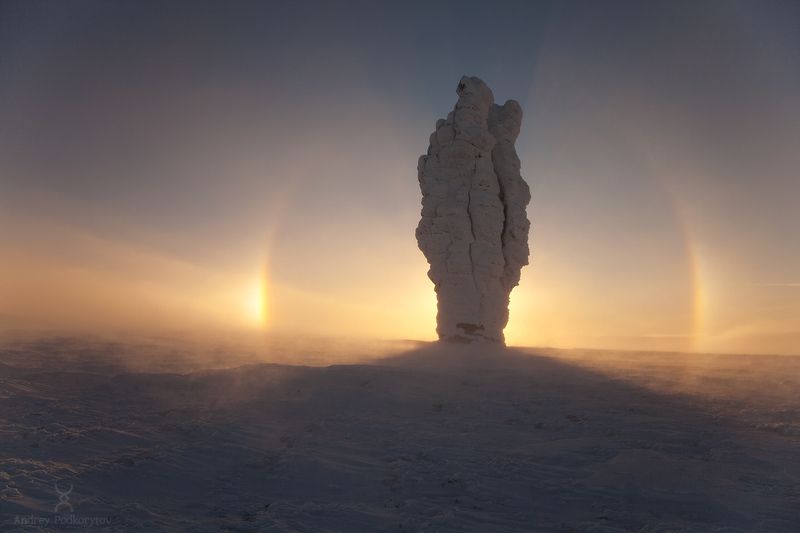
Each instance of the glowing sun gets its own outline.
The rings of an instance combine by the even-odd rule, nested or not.
[[[264,326],[266,323],[266,283],[262,280],[257,280],[246,287],[243,300],[245,314],[249,321],[259,326]]]

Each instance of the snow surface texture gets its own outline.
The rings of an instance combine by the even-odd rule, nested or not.
[[[520,161],[513,146],[521,127],[522,111],[517,101],[509,100],[502,106],[495,104],[491,90],[478,78],[464,76],[457,87],[459,98],[454,109],[445,120],[440,119],[431,137],[428,152],[418,160],[418,177],[423,196],[421,218],[416,233],[419,246],[430,264],[428,275],[434,283],[438,301],[437,332],[441,339],[466,341],[483,340],[504,342],[503,330],[507,324],[510,291],[519,283],[521,267],[528,264],[528,236],[530,225],[526,215],[526,207],[530,200],[529,188],[520,173]]]
[[[800,358],[560,351],[530,353],[485,344],[420,346],[381,360],[318,367],[255,363],[224,369],[205,369],[180,347],[136,346],[59,339],[0,346],[0,531],[52,531],[59,490],[73,489],[59,516],[101,524],[81,531],[302,532],[727,532],[796,533],[800,513]],[[242,365],[240,354],[214,350],[210,362]],[[52,521],[39,529],[19,523],[45,519]]]

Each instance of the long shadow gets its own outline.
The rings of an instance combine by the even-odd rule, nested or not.
[[[503,423],[521,426],[521,432],[501,432],[511,445],[497,447],[521,452],[513,456],[554,471],[548,491],[537,490],[539,521],[544,516],[586,516],[584,523],[615,525],[631,531],[649,527],[706,528],[739,528],[746,531],[796,531],[800,526],[800,439],[792,435],[779,435],[759,430],[733,412],[711,411],[705,399],[682,393],[659,393],[626,380],[572,364],[567,361],[521,349],[487,345],[466,346],[432,342],[409,351],[382,359],[377,363],[435,374],[445,390],[452,390],[453,382],[466,383],[476,394],[474,404],[510,403],[521,415],[505,419]],[[595,509],[593,518],[581,512],[580,505]],[[494,412],[506,416],[508,411],[498,407]],[[526,446],[526,434],[535,442]],[[571,506],[557,505],[570,500]]]
[[[713,412],[694,396],[662,393],[555,358],[512,348],[422,343],[413,349],[366,363],[312,367],[263,364],[184,374],[122,374],[112,377],[9,371],[10,386],[40,387],[44,394],[29,401],[21,394],[7,398],[2,414],[7,439],[0,442],[0,457],[10,457],[0,467],[21,496],[3,493],[3,513],[31,508],[22,498],[52,499],[41,479],[74,481],[82,513],[109,513],[126,530],[447,531],[716,531],[796,531],[800,520],[800,449],[797,438],[756,430],[732,413]],[[28,427],[34,436],[17,435],[14,427]]]

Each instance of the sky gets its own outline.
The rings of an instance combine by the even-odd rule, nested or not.
[[[437,120],[451,111],[461,75],[482,77],[499,101],[518,99],[525,113],[517,148],[531,191],[531,261],[512,297],[507,339],[513,345],[800,354],[800,149],[800,4],[792,1],[496,2],[256,2],[0,1],[0,329],[85,332],[230,329],[279,334],[418,339],[435,339],[435,296],[413,234],[421,211],[416,166]]]

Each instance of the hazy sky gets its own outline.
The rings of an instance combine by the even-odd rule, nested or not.
[[[36,1],[0,2],[0,324],[6,327],[109,331],[149,328],[264,328],[268,331],[430,339],[434,336],[435,297],[414,234],[421,204],[415,168],[436,122],[454,106],[457,81],[463,73],[484,78],[499,101],[518,99],[525,112],[518,150],[532,193],[531,263],[513,294],[508,339],[513,344],[536,345],[800,353],[800,3],[792,1],[584,2],[250,2]]]

